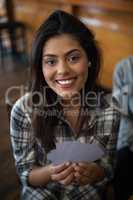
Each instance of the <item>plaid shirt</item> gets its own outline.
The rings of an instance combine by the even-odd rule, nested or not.
[[[90,200],[98,200],[103,199],[103,192],[107,183],[112,180],[113,176],[113,172],[115,160],[116,143],[117,139],[117,134],[119,123],[119,116],[117,112],[111,107],[106,108],[96,111],[91,111],[91,120],[88,116],[88,118],[83,125],[78,137],[75,138],[74,131],[70,125],[67,121],[60,117],[57,124],[54,129],[57,142],[70,141],[78,141],[84,143],[97,143],[103,146],[106,150],[107,154],[101,159],[97,162],[105,169],[106,176],[103,180],[92,185],[86,184],[88,185],[82,186],[75,185],[63,186],[62,184],[55,182],[49,182],[46,186],[34,187],[29,186],[27,181],[29,173],[33,166],[38,163],[39,165],[44,166],[47,164],[47,156],[44,147],[39,140],[34,136],[31,125],[31,119],[32,111],[31,109],[27,110],[24,105],[28,95],[26,95],[18,100],[13,107],[11,114],[11,139],[13,150],[17,171],[21,180],[22,184],[22,199],[27,200],[31,199],[40,200],[55,200],[59,199],[64,200]]]

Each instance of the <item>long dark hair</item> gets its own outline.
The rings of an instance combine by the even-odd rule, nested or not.
[[[30,89],[31,93],[38,92],[44,96],[43,88],[47,86],[47,84],[44,78],[42,71],[42,53],[46,42],[51,38],[58,35],[64,34],[68,34],[75,38],[79,43],[86,53],[89,61],[90,61],[91,65],[88,71],[88,78],[85,87],[85,92],[91,91],[94,89],[97,77],[99,73],[101,60],[101,53],[98,46],[93,33],[85,26],[82,22],[72,15],[60,10],[56,10],[58,11],[54,11],[40,27],[36,33],[33,43],[31,55],[31,87]],[[53,130],[54,125],[57,121],[57,117],[53,116],[40,115],[35,112],[33,123],[33,128],[37,137],[40,138],[45,147],[46,151],[48,151],[54,147],[55,141]],[[56,106],[45,107],[46,101],[48,106],[57,100],[57,95],[53,91],[49,89],[45,96],[44,101],[39,107],[41,111],[45,111],[45,114],[48,110],[52,110]],[[38,99],[37,95],[35,95],[32,101],[34,105],[38,103]],[[60,110],[61,109],[59,104],[57,104],[55,109]]]

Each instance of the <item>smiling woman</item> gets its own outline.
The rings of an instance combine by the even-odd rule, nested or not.
[[[46,81],[50,88],[56,93],[63,98],[67,97],[71,98],[71,95],[73,95],[81,90],[85,84],[86,80],[87,80],[88,68],[88,59],[86,54],[84,50],[80,45],[78,41],[68,34],[63,34],[60,36],[56,36],[48,40],[45,45],[43,51],[43,58],[44,58],[42,66],[43,68],[43,74]]]
[[[65,12],[59,10],[52,13],[45,22],[41,25],[36,34],[33,44],[31,58],[31,86],[29,92],[15,103],[11,113],[11,138],[14,156],[16,163],[17,171],[20,177],[22,184],[22,199],[26,200],[33,199],[37,199],[42,200],[46,199],[61,200],[80,200],[89,199],[102,200],[106,199],[106,189],[108,184],[112,181],[115,161],[115,153],[117,134],[119,123],[119,117],[117,112],[113,108],[108,106],[102,98],[100,100],[100,105],[92,95],[99,98],[99,94],[95,93],[96,80],[99,73],[101,60],[101,55],[93,34],[86,26],[73,16]],[[86,162],[83,160],[77,163],[71,163],[67,161],[58,165],[54,165],[47,158],[48,152],[56,147],[56,143],[61,143],[65,141],[78,141],[84,143],[96,143],[103,147],[108,153],[98,160],[94,162]]]

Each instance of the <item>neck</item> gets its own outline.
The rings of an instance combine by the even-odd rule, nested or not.
[[[79,96],[75,96],[71,98],[62,99],[62,101],[61,101],[63,109],[74,110],[79,110],[79,109],[81,105],[81,98]]]
[[[63,110],[65,118],[67,119],[75,131],[76,132],[78,132],[78,125],[80,124],[79,117],[80,110],[81,104],[81,102],[79,98],[75,99],[77,98],[72,98],[70,99],[66,99],[68,100],[64,99],[62,100],[63,106]]]

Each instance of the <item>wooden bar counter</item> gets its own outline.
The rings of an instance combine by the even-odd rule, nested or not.
[[[108,88],[112,88],[112,76],[115,65],[121,59],[133,54],[133,0],[14,0],[15,18],[20,20],[26,23],[28,28],[28,32],[29,50],[31,45],[32,39],[35,31],[38,27],[51,12],[56,9],[61,9],[69,12],[73,14],[83,21],[87,26],[93,30],[100,45],[103,51],[103,55],[104,61],[102,67],[101,73],[99,79],[100,84]]]

